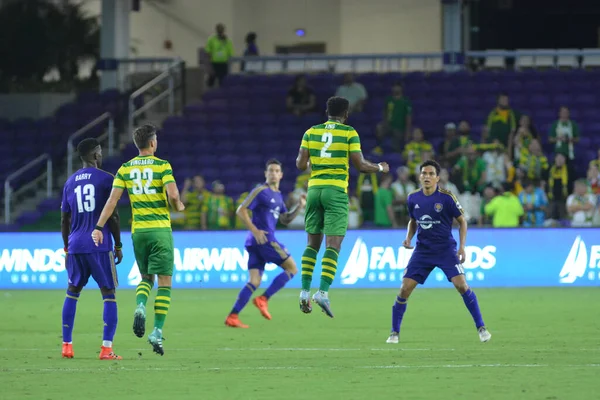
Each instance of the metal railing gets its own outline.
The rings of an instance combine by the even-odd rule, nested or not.
[[[122,91],[128,91],[135,87],[135,76],[141,76],[138,79],[142,78],[148,74],[154,74],[158,75],[170,67],[170,66],[179,59],[173,58],[128,58],[124,59],[117,59],[117,81],[119,84],[119,89]]]
[[[499,50],[469,51],[462,53],[445,53],[441,52],[382,54],[341,55],[316,54],[264,56],[256,57],[235,57],[231,59],[232,72],[241,72],[241,64],[245,65],[244,72],[267,73],[338,72],[394,72],[429,71],[447,69],[454,70],[463,68],[466,59],[500,59],[502,67],[506,67],[505,59],[517,59],[517,66],[530,67],[555,67],[568,66],[576,68],[590,66],[600,66],[600,49],[519,49],[515,50]]]
[[[163,72],[142,86],[130,95],[129,100],[129,117],[128,124],[129,134],[133,131],[135,118],[157,104],[167,97],[168,107],[168,112],[171,114],[175,112],[175,95],[176,75],[180,74],[183,81],[184,72],[183,70],[185,65],[183,60],[179,59],[174,62]],[[167,83],[167,88],[154,96],[153,98],[136,110],[135,100],[153,89],[161,89],[160,85],[164,84],[165,80]],[[182,81],[180,84],[185,85]]]
[[[75,151],[74,140],[86,133],[91,129],[108,120],[108,128],[106,133],[98,137],[98,140],[103,140],[107,135],[108,139],[108,155],[111,156],[114,154],[115,143],[114,136],[114,120],[112,116],[109,112],[106,112],[97,118],[75,132],[69,136],[67,143],[67,176],[71,176],[73,172],[73,162]]]
[[[45,161],[46,161],[46,197],[52,197],[53,179],[52,167],[53,167],[51,156],[47,153],[46,153],[39,156],[7,177],[4,183],[5,198],[4,201],[4,218],[5,224],[9,224],[11,220],[11,202],[13,194],[18,193],[13,191],[11,185],[11,181],[20,176],[25,172]],[[19,191],[27,190],[30,186],[35,184],[37,180],[33,180],[19,189]]]

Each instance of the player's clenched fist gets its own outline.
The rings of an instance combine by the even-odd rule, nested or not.
[[[378,164],[381,165],[382,169],[383,174],[384,173],[388,173],[390,169],[389,170],[389,166],[387,162],[382,162]]]

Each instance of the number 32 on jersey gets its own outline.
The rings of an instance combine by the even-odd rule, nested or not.
[[[130,171],[130,178],[133,182],[132,190],[133,194],[138,195],[144,194],[148,195],[152,194],[156,194],[156,189],[151,187],[153,179],[153,173],[152,169],[148,168],[141,170],[136,168]]]

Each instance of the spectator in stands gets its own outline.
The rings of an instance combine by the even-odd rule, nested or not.
[[[207,216],[207,223],[208,229],[213,230],[231,229],[233,225],[234,211],[234,203],[232,198],[225,195],[225,187],[219,180],[212,183],[213,192],[206,203],[205,202],[204,211]]]
[[[246,48],[244,52],[244,57],[249,57],[258,56],[259,54],[259,50],[256,44],[257,35],[253,32],[249,32],[246,36],[245,40],[246,44]],[[241,70],[245,72],[245,63],[244,61],[241,65]]]
[[[588,192],[596,195],[600,195],[600,171],[597,165],[591,163],[588,169],[587,174],[587,178]]]
[[[485,207],[495,196],[496,198],[497,193],[495,188],[491,186],[488,186],[484,189],[480,204],[480,214],[478,220],[478,226],[484,226],[491,225],[491,217],[485,214]]]
[[[415,183],[410,180],[410,171],[408,167],[402,166],[397,169],[397,179],[391,184],[391,188],[394,194],[394,201],[393,201],[395,213],[397,214],[397,220],[405,220],[407,215],[406,203],[408,195],[417,188]]]
[[[580,179],[575,182],[574,189],[574,193],[568,196],[566,203],[568,213],[571,218],[571,226],[576,227],[588,227],[592,226],[595,211],[597,202],[597,197],[590,193],[587,193],[587,186],[585,180]]]
[[[228,38],[225,33],[225,26],[220,22],[216,27],[216,34],[211,35],[208,40],[206,45],[205,50],[210,56],[212,70],[208,82],[208,87],[213,87],[217,80],[220,87],[229,72],[229,60],[233,55],[233,47],[231,39]]]
[[[306,192],[308,187],[308,183],[312,170],[310,163],[309,162],[308,168],[304,171],[303,171],[298,175],[297,175],[295,183],[295,189],[302,189]]]
[[[379,188],[379,181],[376,173],[360,173],[358,177],[356,193],[361,207],[363,219],[365,221],[373,221],[374,215],[374,202],[375,196]]]
[[[548,179],[548,198],[550,201],[550,208],[549,215],[552,220],[562,220],[565,216],[565,204],[568,194],[569,173],[566,164],[566,157],[560,153],[555,154],[555,160],[554,164],[550,169]]]
[[[316,103],[316,97],[312,89],[307,84],[306,78],[303,74],[296,77],[295,82],[291,89],[288,92],[286,102],[288,110],[298,116],[314,111]]]
[[[505,159],[505,168],[507,172],[507,177],[506,181],[512,184],[514,194],[519,195],[523,189],[522,184],[523,174],[522,170],[516,168],[508,156]]]
[[[473,194],[482,192],[485,186],[487,178],[486,177],[487,164],[478,154],[474,146],[470,146],[467,150],[465,155],[461,157],[454,168],[455,172],[460,173],[462,180],[463,189],[465,192],[469,192]]]
[[[381,185],[375,196],[375,214],[374,221],[376,226],[381,227],[392,227],[396,228],[398,225],[396,221],[395,215],[393,207],[394,194],[391,188],[393,178],[391,174],[388,173],[383,176],[381,181]]]
[[[204,206],[211,194],[205,187],[205,179],[200,175],[195,175],[192,179],[188,178],[184,181],[184,186],[182,192],[186,207],[185,212],[184,210],[185,220],[184,225],[185,229],[201,229],[206,230],[207,228],[206,214],[203,212]]]
[[[496,140],[493,147],[483,153],[482,158],[486,164],[486,184],[487,184],[499,189],[502,187],[502,183],[506,181],[507,177],[506,164],[506,159],[507,155],[504,151],[504,147]]]
[[[378,124],[376,130],[378,145],[373,151],[378,154],[383,154],[382,144],[386,138],[390,138],[393,150],[400,153],[403,143],[408,141],[412,126],[412,105],[408,98],[403,95],[403,86],[398,82],[392,86],[392,94],[386,98],[383,121]]]
[[[547,176],[549,165],[547,157],[543,154],[541,144],[536,138],[530,141],[528,150],[522,152],[518,166],[523,172],[527,179],[545,181]]]
[[[518,164],[522,154],[529,150],[529,145],[533,139],[538,139],[537,131],[531,123],[531,118],[527,115],[522,115],[519,121],[519,126],[515,134],[510,137],[510,147],[513,160]]]
[[[407,144],[404,149],[403,156],[411,174],[414,177],[418,175],[416,172],[420,164],[424,161],[422,152],[433,152],[433,147],[431,143],[424,140],[424,135],[422,129],[418,128],[414,128],[413,133],[413,140]]]
[[[459,123],[458,128],[458,134],[457,139],[461,148],[465,148],[466,149],[471,142],[471,126],[469,122],[465,120],[463,120]]]
[[[237,214],[235,214],[234,219],[235,219],[234,228],[236,229],[243,230],[247,229],[245,224]],[[238,198],[236,201],[235,205],[235,209],[237,210],[248,196],[250,192],[246,191],[248,192],[243,192]],[[248,213],[250,218],[252,218],[252,211],[248,209]]]
[[[549,135],[549,141],[555,145],[555,154],[558,153],[565,155],[567,165],[570,176],[569,186],[575,177],[573,161],[575,157],[575,143],[579,142],[580,134],[578,124],[570,119],[569,107],[563,106],[559,108],[559,119],[551,125]]]
[[[492,217],[492,227],[498,227],[512,228],[520,226],[520,218],[525,214],[519,198],[512,192],[512,185],[508,183],[503,183],[503,193],[495,197],[488,203],[484,207],[485,214]]]
[[[438,183],[438,187],[439,186],[443,189],[447,190],[456,195],[460,193],[456,185],[449,180],[450,176],[448,170],[444,168],[440,172],[440,179]]]
[[[510,108],[508,95],[504,93],[500,93],[497,100],[497,105],[490,113],[487,119],[488,138],[488,142],[492,142],[497,139],[505,148],[508,148],[510,135],[516,130],[517,124],[517,120],[515,112]]]
[[[440,149],[440,159],[444,167],[451,167],[455,165],[461,155],[462,148],[461,143],[457,134],[456,128],[456,124],[450,122],[445,125],[445,136],[444,141]]]
[[[368,96],[367,92],[365,88],[361,83],[355,82],[353,74],[349,73],[344,75],[344,81],[342,85],[338,87],[335,96],[341,97],[347,99],[350,105],[349,112],[350,113],[362,112],[365,102]]]
[[[540,181],[528,179],[524,183],[524,190],[519,195],[519,199],[525,212],[523,222],[523,227],[544,227],[545,215],[548,205],[548,201],[546,195],[540,186]]]

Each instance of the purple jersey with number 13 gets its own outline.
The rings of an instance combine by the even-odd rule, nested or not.
[[[68,247],[69,254],[82,254],[112,251],[112,239],[107,223],[103,229],[104,239],[103,243],[97,246],[92,242],[91,234],[109,197],[112,187],[113,177],[110,173],[96,168],[91,167],[81,169],[76,172],[66,181],[63,191],[61,210],[71,215],[71,223]]]

